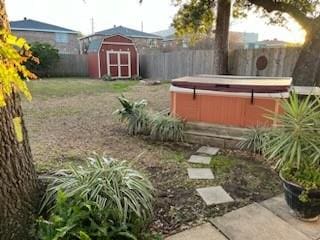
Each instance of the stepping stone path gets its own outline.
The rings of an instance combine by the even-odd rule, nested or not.
[[[188,162],[190,163],[201,164],[208,164],[206,165],[210,164],[211,160],[211,157],[207,156],[193,155],[192,155],[189,160]]]
[[[247,240],[251,239],[268,240],[311,240],[305,235],[299,231],[264,207],[256,203],[250,205],[228,213],[221,217],[216,218],[210,221],[230,239],[235,240]]]
[[[234,201],[226,191],[220,186],[215,186],[217,187],[213,187],[201,188],[197,189],[197,191],[201,197],[205,202],[207,206],[213,205],[214,204],[218,204],[232,202]]]
[[[220,149],[215,147],[211,147],[203,146],[197,150],[197,153],[200,153],[209,155],[213,156],[217,154],[218,153]]]
[[[308,237],[313,240],[320,240],[320,219],[316,222],[308,222],[300,221],[288,207],[284,199],[284,195],[279,195],[279,196],[266,200],[261,203],[261,205],[271,211],[271,212],[279,217],[283,220],[287,222],[293,227],[303,233]]]
[[[207,223],[193,228],[169,237],[165,240],[187,240],[191,239],[210,240],[218,240],[222,239],[237,240],[309,240],[320,240],[320,219],[316,222],[304,222],[299,220],[291,214],[291,211],[285,202],[283,195],[281,195],[264,201],[260,203],[255,203],[228,213],[223,216],[211,219],[212,227]],[[214,238],[210,238],[211,234]]]
[[[255,203],[228,213],[221,217],[217,217],[210,220],[211,224],[207,223],[169,237],[165,240],[194,240],[198,239],[205,240],[247,240],[251,239],[264,240],[320,240],[320,220],[314,223],[303,222],[294,217],[285,202],[283,195],[266,200],[259,204]],[[234,201],[226,191],[220,186],[207,187],[195,189],[207,205],[226,203]],[[189,160],[188,163],[209,164],[212,156],[217,154],[220,149],[209,147],[202,147],[196,152],[202,155],[192,155]],[[214,179],[214,176],[210,168],[188,168],[188,174],[190,179]]]
[[[166,238],[166,240],[227,240],[219,231],[211,226],[212,225],[208,223],[193,228],[191,229]]]
[[[234,201],[224,189],[220,186],[211,187],[196,189],[202,199],[205,201],[206,205],[210,205],[217,204],[232,202]],[[188,161],[189,163],[204,164],[209,165],[211,161],[212,156],[216,155],[220,149],[213,147],[203,146],[197,150],[197,153],[205,155],[192,155]],[[210,168],[188,168],[188,175],[190,179],[198,179],[196,180],[205,179],[214,179],[214,176]]]
[[[214,179],[214,176],[211,170],[212,169],[206,168],[188,168],[188,174],[190,179]]]

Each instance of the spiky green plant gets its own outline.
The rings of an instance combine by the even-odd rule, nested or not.
[[[163,141],[183,141],[184,137],[184,129],[185,125],[184,122],[177,118],[171,116],[160,114],[156,114],[153,118],[151,124],[151,130],[150,135],[152,139]]]
[[[143,99],[143,100],[137,102],[135,101],[132,102],[130,101],[122,95],[121,97],[118,97],[118,99],[123,108],[121,109],[116,110],[115,113],[118,113],[121,117],[123,120],[128,118],[128,116],[132,114],[138,109],[140,110],[145,108],[147,104],[147,101]]]
[[[148,135],[150,132],[150,117],[146,111],[142,110],[136,110],[128,119],[127,123],[128,133],[131,135]]]
[[[115,111],[114,114],[118,114],[120,116],[120,120],[127,123],[128,133],[131,135],[136,135],[141,134],[148,135],[150,132],[150,118],[148,113],[145,109],[145,108],[147,104],[146,100],[142,100],[138,102],[131,102],[123,96],[119,97],[118,98],[118,99],[122,106],[122,108]]]
[[[177,118],[160,113],[152,113],[145,110],[147,103],[144,99],[138,102],[132,102],[122,96],[118,98],[122,106],[122,108],[115,111],[114,114],[119,114],[121,122],[126,122],[127,124],[128,131],[130,135],[135,135],[139,134],[150,135],[152,139],[156,140],[165,141],[183,141],[184,135],[184,122]]]
[[[270,139],[268,138],[272,137],[270,133],[270,129],[261,127],[254,127],[256,128],[252,128],[243,136],[244,140],[240,141],[238,144],[239,148],[243,150],[248,150],[254,153],[261,154],[265,153],[265,143]]]
[[[309,167],[313,165],[319,166],[320,160],[320,102],[318,98],[313,99],[310,96],[300,101],[297,94],[292,94],[289,99],[283,100],[281,105],[284,113],[276,115],[273,114],[267,117],[277,123],[277,127],[272,130],[273,137],[268,139],[265,145],[266,149],[265,154],[269,159],[278,159],[277,166],[278,169],[284,168],[297,169]]]
[[[49,178],[50,182],[42,202],[41,211],[49,207],[54,206],[55,201],[55,197],[58,191],[63,191],[67,198],[76,198],[80,197],[85,200],[94,202],[102,209],[112,210],[112,218],[123,223],[129,222],[137,218],[145,222],[152,214],[153,187],[147,178],[137,171],[129,167],[126,162],[114,160],[110,158],[96,156],[91,158],[90,157],[86,167],[78,167],[67,170],[61,170]]]

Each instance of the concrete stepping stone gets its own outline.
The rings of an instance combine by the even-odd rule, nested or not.
[[[168,237],[164,240],[227,240],[227,238],[220,233],[220,232],[209,223],[204,224],[182,232]]]
[[[220,231],[224,233],[227,238],[234,240],[247,240],[251,239],[268,240],[310,240],[308,237],[280,218],[267,209],[260,205],[255,203],[239,209],[228,213],[224,216],[215,218],[211,221]]]
[[[193,155],[192,155],[188,161],[189,163],[204,164],[210,164],[211,160],[211,157],[207,156]]]
[[[197,153],[200,153],[209,155],[213,156],[217,154],[218,153],[220,149],[215,147],[201,146],[203,147],[200,147],[197,151]]]
[[[306,222],[302,221],[295,217],[293,212],[287,205],[284,198],[284,195],[280,195],[273,198],[266,200],[261,203],[261,205],[269,210],[286,222],[288,223],[296,229],[303,233],[311,239],[316,240],[320,239],[320,220],[319,220],[315,222]]]
[[[211,170],[212,169],[206,168],[188,168],[188,175],[190,179],[214,179],[214,176]]]
[[[199,194],[208,206],[215,204],[220,204],[224,203],[233,202],[234,201],[226,191],[220,186],[217,186],[213,187],[209,187],[196,189]]]

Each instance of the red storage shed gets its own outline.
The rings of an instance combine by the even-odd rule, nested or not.
[[[88,53],[88,60],[89,76],[93,78],[100,78],[105,75],[109,75],[113,78],[130,78],[133,76],[139,76],[139,58],[137,50],[132,40],[128,38],[121,35],[114,35],[102,39],[98,39],[91,42],[89,46]]]

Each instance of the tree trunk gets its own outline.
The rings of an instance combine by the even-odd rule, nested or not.
[[[34,222],[35,211],[38,204],[38,193],[36,175],[32,159],[31,151],[26,130],[23,119],[20,99],[17,93],[13,92],[11,96],[6,96],[6,107],[0,107],[0,240],[12,240],[31,239],[31,234],[32,226]],[[0,0],[0,28],[10,31],[5,6],[5,0]]]
[[[320,26],[317,26],[308,33],[306,39],[299,56],[293,72],[293,77],[294,85],[301,86],[311,86],[320,85],[320,56],[319,52],[320,46]]]
[[[215,54],[214,59],[215,74],[227,74],[228,72],[228,57],[229,35],[230,16],[231,12],[231,1],[229,0],[218,0],[217,13],[216,25],[214,50]]]
[[[28,239],[34,220],[35,211],[38,204],[38,194],[36,174],[34,168],[31,151],[29,144],[27,133],[22,116],[22,111],[19,97],[15,92],[6,100],[7,106],[0,108],[0,234],[0,239],[6,240],[17,239]],[[15,125],[12,119],[21,117],[21,122],[23,141],[18,141]]]

